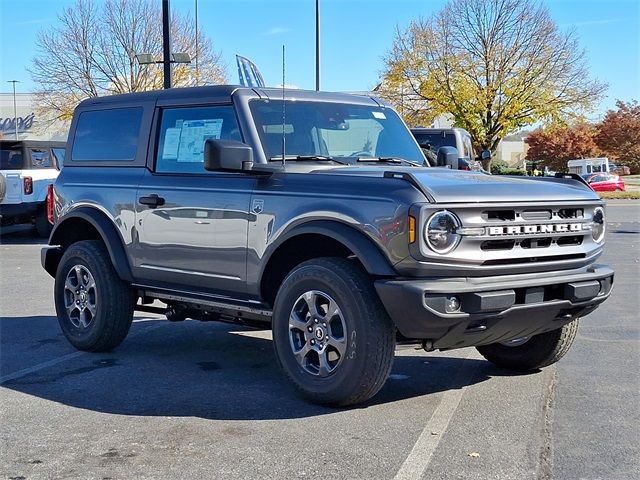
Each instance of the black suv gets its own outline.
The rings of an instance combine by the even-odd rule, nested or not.
[[[574,338],[579,317],[590,313],[611,294],[613,270],[595,263],[603,248],[605,223],[603,202],[578,178],[511,178],[425,166],[421,149],[393,109],[373,98],[316,92],[217,86],[131,94],[86,100],[75,111],[69,138],[66,162],[54,188],[56,223],[48,247],[42,250],[42,265],[55,279],[55,303],[60,325],[69,342],[81,350],[104,351],[116,347],[127,335],[134,311],[159,312],[152,302],[163,301],[168,319],[223,320],[272,329],[276,354],[285,373],[306,398],[323,404],[346,405],[367,400],[383,386],[391,369],[396,341],[420,343],[427,350],[476,346],[487,359],[508,369],[531,370],[549,365],[564,355]],[[440,149],[438,165],[457,166],[458,154],[452,147]]]

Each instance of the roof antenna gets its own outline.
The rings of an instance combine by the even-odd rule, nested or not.
[[[282,50],[282,162],[283,168],[285,165],[285,153],[286,149],[285,130],[286,117],[285,96],[285,46],[283,43]]]

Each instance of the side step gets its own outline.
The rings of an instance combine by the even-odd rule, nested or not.
[[[190,308],[221,315],[228,317],[236,318],[241,322],[244,320],[255,320],[271,323],[272,311],[267,305],[257,302],[241,302],[216,296],[203,294],[197,294],[189,292],[166,291],[162,289],[142,286],[137,286],[140,297],[143,299],[143,304],[135,306],[135,310],[152,313],[165,313],[166,309],[145,304],[150,302],[151,299],[157,299],[167,303],[177,303],[182,304]]]

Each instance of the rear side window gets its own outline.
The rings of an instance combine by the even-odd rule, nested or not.
[[[86,111],[81,113],[77,122],[71,156],[73,161],[93,161],[116,162],[134,161],[136,154],[143,111],[143,107],[128,107],[123,108],[104,110]]]
[[[52,168],[53,166],[52,159],[49,150],[50,149],[31,148],[29,150],[29,154],[31,158],[31,168],[37,169],[46,168]]]
[[[172,173],[209,173],[204,168],[204,145],[207,139],[218,139],[242,141],[233,106],[225,106],[201,107],[184,107],[167,109],[163,110],[158,147],[155,172]]]
[[[418,133],[414,135],[419,144],[423,148],[427,148],[428,144],[429,149],[435,152],[442,146],[449,146],[456,147],[456,143],[455,134],[446,132],[444,133]]]
[[[0,170],[22,170],[24,167],[24,160],[21,147],[17,147],[13,148],[4,146],[0,146]]]

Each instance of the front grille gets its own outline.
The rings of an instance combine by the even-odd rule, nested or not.
[[[593,241],[590,229],[594,210],[601,202],[594,201],[581,204],[575,202],[535,204],[509,205],[468,205],[461,208],[457,205],[449,207],[458,217],[461,223],[461,239],[457,248],[446,255],[449,259],[482,266],[515,265],[528,265],[548,262],[573,261],[592,257],[602,246]]]

